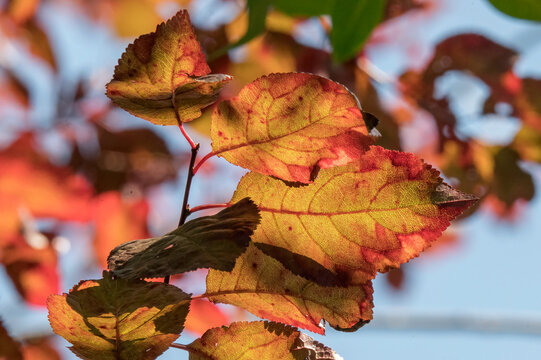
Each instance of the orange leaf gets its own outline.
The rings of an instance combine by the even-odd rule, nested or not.
[[[206,294],[211,301],[235,305],[243,308],[257,316],[303,328],[323,335],[325,328],[319,325],[324,318],[331,326],[343,330],[356,327],[372,318],[372,286],[370,282],[360,285],[344,287],[338,286],[322,286],[305,278],[294,274],[288,270],[279,262],[251,245],[246,252],[238,259],[234,269],[230,272],[224,272],[210,269],[207,278],[207,290]]]
[[[229,317],[217,306],[207,300],[197,299],[191,300],[190,311],[186,320],[185,329],[200,335],[211,328],[222,326],[230,323]]]
[[[17,233],[20,224],[18,212],[22,209],[26,210],[34,217],[44,217],[62,220],[85,221],[89,220],[89,201],[93,190],[83,177],[72,174],[69,169],[51,165],[45,158],[33,150],[34,142],[30,135],[23,135],[19,140],[0,153],[0,200],[0,214],[0,244]],[[27,180],[31,178],[31,185]]]
[[[23,298],[30,304],[40,306],[45,306],[48,295],[58,292],[60,288],[60,278],[57,268],[58,264],[56,250],[49,244],[41,249],[33,248],[26,242],[24,237],[19,235],[12,239],[0,249],[0,263],[5,266],[7,274],[11,278],[16,289]]]
[[[51,343],[50,339],[44,338],[40,338],[36,339],[27,340],[23,348],[23,358],[26,360],[61,360],[60,356],[54,347]]]
[[[372,141],[368,128],[364,121],[356,98],[344,86],[318,76],[304,73],[285,73],[271,75],[260,78],[244,87],[236,98],[221,103],[213,114],[211,135],[213,152],[232,163],[263,174],[275,176],[285,180],[309,183],[317,168],[327,168],[348,163],[359,158],[364,152]]]
[[[34,16],[40,4],[40,0],[9,0],[7,12],[10,17],[18,24],[24,23],[25,22]]]
[[[321,171],[314,183],[308,186],[290,187],[282,181],[255,173],[248,174],[241,180],[231,202],[250,196],[261,210],[262,221],[252,237],[252,241],[265,243],[285,248],[294,253],[306,255],[330,270],[348,279],[351,284],[361,284],[373,278],[377,271],[385,271],[390,267],[396,267],[416,256],[440,236],[443,230],[449,226],[449,221],[475,202],[474,197],[451,189],[439,176],[439,172],[410,154],[387,150],[379,147],[373,148],[357,161],[344,166]]]
[[[21,360],[23,359],[21,351],[21,347],[19,343],[12,339],[3,325],[2,321],[0,319],[0,360]]]
[[[111,250],[121,244],[136,239],[148,238],[147,217],[149,209],[149,205],[145,199],[126,199],[118,192],[111,191],[102,194],[97,197],[95,207],[95,221],[96,225],[94,242],[93,243],[97,259],[101,267],[107,268],[107,258]]]
[[[113,80],[107,84],[107,95],[114,103],[136,116],[160,125],[177,125],[179,121],[186,122],[201,117],[201,109],[216,101],[221,87],[230,80],[229,76],[220,74],[208,75],[210,71],[195,35],[187,11],[180,11],[168,21],[159,25],[155,32],[141,36],[128,46],[115,69]]]

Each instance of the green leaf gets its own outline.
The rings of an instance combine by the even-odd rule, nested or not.
[[[332,12],[332,28],[330,38],[333,49],[333,56],[336,61],[343,62],[355,56],[368,38],[372,31],[382,20],[385,6],[385,0],[338,0],[335,5]]]
[[[287,14],[294,16],[317,16],[327,14],[331,14],[335,4],[335,0],[274,0],[273,2],[276,9]]]
[[[180,122],[187,122],[201,116],[201,109],[215,102],[221,89],[232,77],[221,74],[209,75],[210,71],[195,35],[187,11],[181,11],[165,23],[158,25],[155,32],[141,36],[128,46],[115,69],[112,81],[107,84],[107,96],[117,105],[134,115],[159,125],[176,125]]]
[[[244,359],[273,360],[277,359],[284,360],[337,360],[342,358],[331,349],[300,332],[293,327],[278,323],[258,321],[259,322],[239,322],[233,323],[228,327],[210,329],[200,338],[187,346],[190,352],[189,360],[206,360],[210,359],[217,360]]]
[[[513,17],[521,19],[537,21],[541,21],[541,2],[537,0],[489,0],[490,3],[497,9],[503,13]]]
[[[195,270],[199,268],[213,268],[229,272],[235,264],[235,260],[244,252],[250,240],[250,236],[260,222],[258,207],[248,198],[246,198],[212,216],[201,217],[190,221],[162,237],[132,241],[121,245],[112,250],[108,258],[108,266],[115,276],[123,278],[146,278],[161,277]]]
[[[63,337],[73,345],[70,349],[78,356],[84,359],[115,360],[147,360],[154,359],[167,349],[183,330],[186,316],[189,310],[190,297],[175,286],[159,283],[150,283],[139,280],[112,279],[111,273],[104,272],[103,279],[82,281],[67,294],[50,296],[47,303],[50,323],[55,333]]]
[[[273,0],[247,0],[248,22],[248,27],[246,32],[239,40],[220,49],[210,55],[208,60],[213,60],[225,54],[228,50],[244,44],[248,42],[264,32],[265,28],[266,17],[270,6]]]

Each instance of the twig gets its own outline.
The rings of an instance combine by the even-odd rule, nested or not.
[[[177,343],[173,343],[169,346],[171,347],[184,350],[190,353],[197,355],[206,359],[212,360],[214,359],[210,356],[196,349],[190,348],[189,346],[182,344]]]
[[[197,172],[203,163],[210,158],[216,154],[213,152],[209,152],[211,153],[206,154],[198,163],[193,170],[194,174],[197,173]]]
[[[190,214],[198,211],[216,208],[228,207],[232,204],[228,203],[221,203],[217,204],[209,204],[197,206],[190,209]]]

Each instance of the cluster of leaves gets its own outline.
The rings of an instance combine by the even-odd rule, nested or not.
[[[409,18],[431,12],[431,1],[395,0],[372,2],[354,1],[343,15],[333,1],[297,1],[247,1],[247,8],[233,21],[213,30],[194,29],[204,51],[214,58],[209,67],[234,76],[233,82],[227,76],[209,77],[206,63],[190,70],[191,64],[177,65],[177,70],[191,75],[175,77],[176,83],[142,89],[156,97],[150,102],[133,92],[122,100],[131,112],[157,123],[177,124],[175,106],[184,121],[203,115],[189,125],[210,136],[210,122],[221,123],[212,127],[214,153],[257,172],[289,180],[288,185],[295,185],[307,178],[314,188],[349,160],[365,156],[375,158],[375,147],[363,156],[372,140],[355,130],[321,127],[328,138],[308,140],[303,132],[296,137],[284,136],[283,141],[267,141],[258,134],[237,134],[242,129],[230,129],[229,135],[243,137],[257,146],[239,146],[238,150],[221,141],[231,117],[239,121],[247,116],[244,106],[261,88],[270,93],[270,83],[290,77],[293,83],[307,80],[299,75],[273,75],[243,89],[244,85],[265,74],[285,71],[316,73],[344,84],[362,99],[363,108],[380,118],[378,144],[391,149],[402,149],[400,130],[421,112],[430,116],[438,133],[433,146],[418,150],[418,154],[437,166],[460,190],[475,194],[502,216],[513,214],[520,203],[532,199],[534,190],[530,174],[520,166],[522,160],[541,162],[538,96],[539,79],[518,77],[512,70],[519,53],[481,35],[460,33],[441,42],[425,66],[407,71],[393,83],[402,101],[400,106],[391,106],[380,99],[381,85],[363,63],[367,53],[356,54],[379,21],[380,25],[365,45],[368,49],[382,45],[386,28],[391,30],[403,18]],[[0,260],[21,296],[31,305],[44,305],[49,293],[59,293],[60,276],[56,251],[60,248],[63,222],[95,223],[92,231],[95,259],[104,268],[111,249],[129,240],[147,238],[148,193],[154,186],[175,179],[178,166],[188,165],[189,154],[171,152],[161,138],[149,129],[120,130],[109,127],[107,120],[116,114],[109,104],[97,102],[87,78],[73,84],[64,82],[58,71],[58,62],[38,14],[42,1],[7,0],[0,14],[0,30],[8,42],[45,65],[37,68],[49,70],[60,93],[48,132],[56,134],[72,152],[71,158],[52,163],[43,151],[42,121],[36,125],[30,116],[35,95],[23,70],[4,61],[0,65],[0,113],[19,138],[0,153],[2,167],[0,171]],[[262,220],[246,253],[261,253],[281,267],[311,284],[326,287],[360,286],[373,271],[386,269],[390,262],[355,244],[346,213],[330,217],[319,214],[338,211],[339,207],[313,210],[290,208],[285,212],[258,192],[267,186],[283,192],[271,182],[262,186],[252,173],[241,184],[231,203],[248,196],[260,207]],[[483,111],[488,114],[497,110],[501,102],[509,105],[512,115],[522,120],[522,128],[508,145],[490,145],[456,134],[456,111],[446,98],[434,98],[436,83],[449,71],[461,71],[479,78],[491,92]],[[114,0],[94,1],[50,0],[46,3],[81,7],[92,18],[109,23],[120,36],[134,36],[153,29],[161,19],[158,0]],[[227,316],[211,303],[198,297],[191,300],[186,328],[201,333],[213,326],[230,323]],[[318,16],[334,47],[333,52],[309,47],[297,38],[296,31],[307,16]],[[539,21],[539,12],[525,1],[515,1],[510,8],[506,1],[490,0],[498,9],[517,17]],[[328,227],[337,220],[341,246],[349,245],[332,258],[327,255],[337,249],[326,239],[318,238],[320,225]],[[213,109],[203,108],[217,97],[227,98],[240,92],[238,99],[220,104],[226,116],[213,115]],[[395,265],[419,252],[425,246],[412,239],[417,253],[403,254],[381,250]],[[308,192],[295,191],[293,203],[320,202]],[[20,353],[28,348],[52,350],[44,341],[26,341]],[[231,58],[225,50],[244,43],[242,60]],[[393,286],[401,287],[403,276],[401,268],[390,271]],[[370,214],[369,207],[353,209],[352,218],[364,220],[362,213]],[[249,309],[260,316],[270,319],[265,310],[276,306]],[[371,264],[357,264],[347,251],[357,254]],[[25,111],[15,113],[23,121],[10,122],[13,106]],[[35,219],[55,219],[54,226],[36,224]],[[298,144],[293,156],[274,157],[294,151],[285,140]],[[335,199],[337,186],[323,187],[318,193],[332,192]],[[288,130],[270,127],[272,136],[283,134]],[[339,29],[349,23],[364,24],[354,29]],[[136,90],[119,82],[119,90],[127,92]],[[340,124],[355,120],[355,116],[341,117]],[[118,77],[135,76],[140,67]],[[175,0],[180,6],[188,6],[190,0]],[[267,173],[264,168],[275,168],[280,174]],[[167,252],[161,255],[165,266],[169,263]],[[383,236],[390,247],[397,240]],[[159,250],[165,241],[160,240],[152,249]],[[335,174],[340,185],[346,174]],[[242,253],[243,245],[228,245]],[[360,139],[362,147],[348,146]],[[161,74],[151,73],[159,84]],[[294,120],[302,109],[292,110]],[[33,187],[23,186],[31,177]],[[317,97],[310,91],[303,98]],[[219,257],[213,264],[228,260]],[[239,118],[230,115],[239,110]],[[229,85],[218,93],[226,81]],[[260,156],[271,151],[273,156]],[[339,64],[332,59],[346,60]],[[371,247],[375,240],[366,240]]]
[[[131,241],[114,248],[108,256],[108,269],[102,279],[82,281],[67,294],[50,296],[48,300],[49,318],[53,330],[73,344],[72,352],[86,359],[130,358],[153,359],[166,350],[181,333],[192,300],[206,298],[213,302],[235,305],[272,322],[234,323],[227,327],[211,329],[190,345],[172,345],[187,350],[194,359],[224,359],[249,352],[251,358],[331,359],[340,358],[334,352],[297,331],[293,326],[324,334],[326,323],[338,330],[354,331],[372,319],[372,280],[376,274],[398,266],[416,256],[439,237],[450,221],[475,202],[474,197],[453,189],[442,181],[437,171],[412,154],[389,150],[372,145],[376,133],[374,117],[362,111],[355,96],[339,83],[308,73],[277,73],[259,78],[245,86],[235,98],[219,103],[212,115],[212,152],[195,165],[199,144],[194,144],[182,125],[202,115],[201,110],[217,99],[219,90],[231,77],[227,75],[212,75],[192,28],[187,11],[181,11],[152,33],[141,36],[128,46],[115,69],[113,80],[107,85],[107,94],[116,104],[135,115],[157,124],[178,126],[192,148],[183,208],[178,228],[160,237]],[[213,154],[252,171],[243,177],[227,207],[216,214],[184,222],[193,211],[187,203],[192,179],[202,164]],[[168,282],[169,276],[199,269],[209,268],[205,294],[192,297]],[[140,279],[166,277],[165,283],[147,282]]]

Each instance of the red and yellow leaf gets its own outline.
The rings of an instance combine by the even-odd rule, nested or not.
[[[365,284],[345,287],[333,286],[322,286],[303,277],[294,274],[283,266],[280,262],[265,254],[251,244],[246,253],[238,259],[234,269],[230,272],[223,272],[211,269],[208,274],[206,295],[211,301],[235,305],[245,309],[259,317],[288,324],[322,334],[326,331],[320,324],[324,318],[331,326],[343,329],[347,329],[372,318],[372,287],[370,281]]]
[[[69,294],[51,295],[48,300],[49,319],[54,332],[63,337],[73,345],[70,349],[81,358],[106,360],[127,359],[154,359],[167,349],[182,331],[189,306],[190,297],[175,286],[159,283],[150,283],[139,280],[132,281],[121,279],[113,280],[110,274],[104,272],[104,279],[82,281],[71,290]]]
[[[195,35],[187,11],[181,11],[165,23],[158,25],[155,32],[141,36],[128,46],[115,69],[113,80],[107,84],[107,95],[114,103],[136,116],[160,125],[178,125],[177,116],[182,123],[201,117],[201,109],[216,101],[221,87],[230,80],[229,76],[220,74],[208,75],[210,71]]]
[[[310,360],[336,360],[343,359],[332,350],[292,327],[277,323],[259,321],[257,322],[236,322],[227,327],[215,328],[208,331],[199,339],[188,345],[190,353],[190,360],[205,360],[212,359],[216,360],[243,359],[274,360],[274,359],[289,360],[305,359]]]
[[[248,196],[258,205],[262,218],[261,224],[252,237],[253,241],[279,246],[298,254],[306,255],[330,270],[347,278],[349,283],[361,284],[373,278],[377,271],[385,271],[391,267],[396,267],[416,256],[440,236],[443,230],[449,226],[451,220],[476,201],[474,197],[451,189],[439,176],[439,172],[411,154],[387,150],[379,147],[374,147],[357,161],[345,166],[322,170],[313,184],[307,186],[289,187],[282,181],[255,173],[248,174],[241,180],[233,197],[233,202]]]
[[[220,103],[213,115],[211,135],[213,153],[234,164],[267,175],[272,175],[285,180],[307,183],[311,182],[315,170],[346,164],[359,158],[365,151],[372,140],[355,96],[341,85],[319,76],[303,73],[282,73],[262,77],[244,87],[236,98]]]

